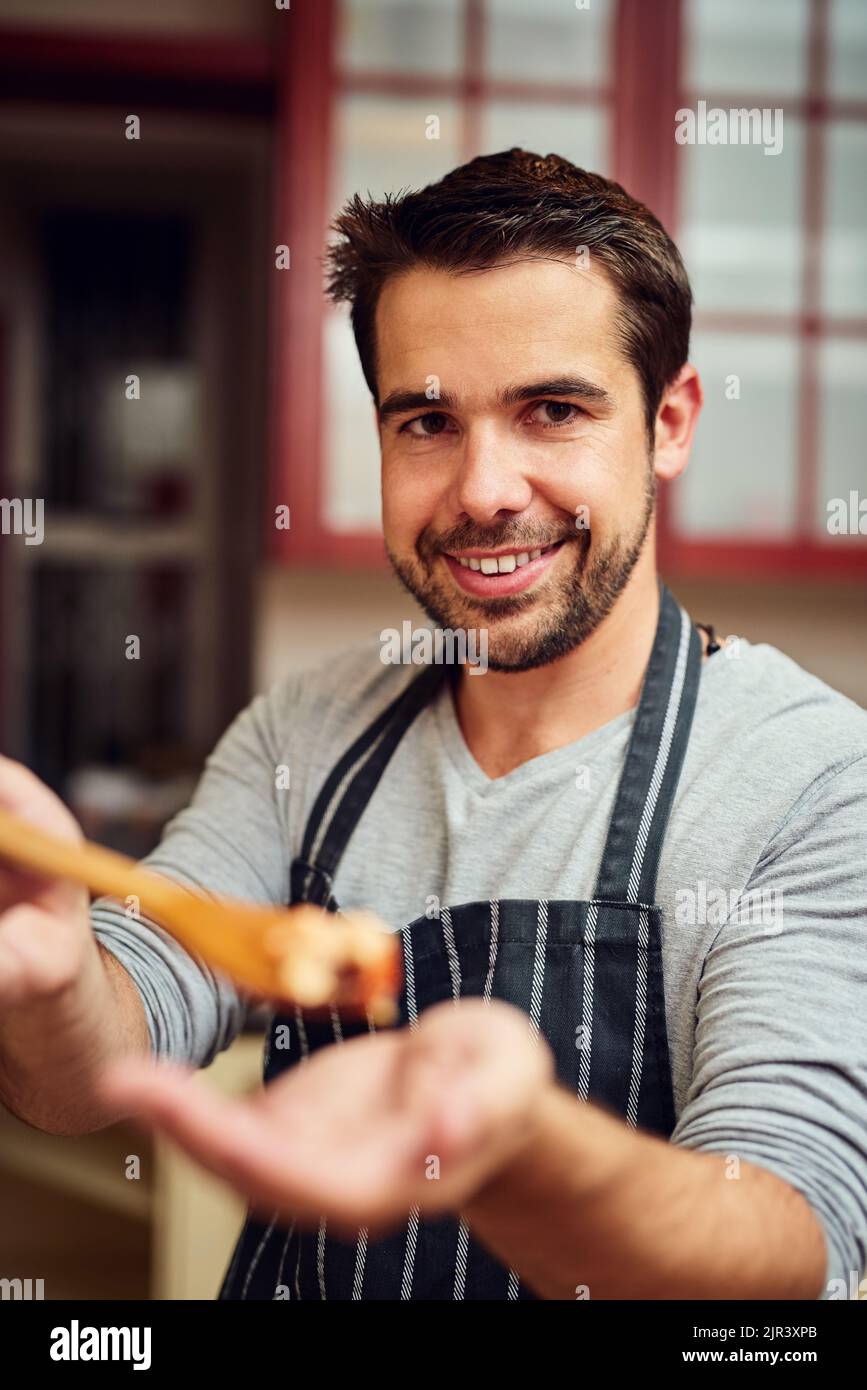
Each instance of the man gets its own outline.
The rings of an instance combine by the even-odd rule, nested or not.
[[[867,873],[862,845],[867,791],[867,715],[769,646],[726,648],[702,636],[655,575],[655,486],[685,468],[703,396],[688,354],[691,294],[678,252],[656,219],[618,186],[560,160],[515,150],[475,160],[426,190],[380,204],[354,199],[338,220],[329,290],[351,303],[356,341],[380,422],[384,533],[393,568],[439,629],[485,633],[488,669],[394,667],[366,647],[282,683],[241,713],[210,758],[190,807],[170,823],[150,865],[187,883],[252,899],[370,907],[400,933],[406,971],[399,1028],[287,1010],[269,1029],[264,1093],[243,1101],[221,1099],[176,1064],[206,1065],[239,1031],[245,1006],[235,990],[150,923],[133,923],[108,899],[87,910],[80,890],[4,876],[0,930],[0,1088],[8,1105],[33,1124],[69,1134],[133,1113],[157,1125],[251,1199],[250,1216],[222,1285],[224,1298],[821,1298],[867,1265]],[[73,837],[67,814],[21,769],[3,766],[5,802]],[[279,791],[278,770],[289,764],[292,791]]]

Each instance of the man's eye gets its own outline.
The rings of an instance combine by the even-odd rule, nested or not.
[[[429,412],[405,423],[401,428],[401,432],[407,433],[416,438],[430,438],[444,432],[448,425],[448,417],[441,412]]]
[[[551,428],[573,423],[583,413],[579,407],[570,403],[553,400],[539,402],[528,417],[531,423],[538,424]]]

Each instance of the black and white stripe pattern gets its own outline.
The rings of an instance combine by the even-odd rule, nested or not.
[[[241,1295],[241,1299],[246,1299],[254,1273],[260,1262],[265,1249],[275,1229],[279,1213],[275,1210],[255,1252],[246,1275]],[[266,1074],[269,1065],[275,1025],[275,1017],[272,1013],[269,1023],[265,1061],[265,1068]],[[292,1232],[291,1228],[286,1237],[280,1263],[280,1272],[275,1282],[275,1291],[281,1280],[282,1269],[286,1254],[286,1250]],[[235,1260],[229,1276],[229,1288],[234,1278]],[[237,1260],[238,1249],[234,1258]]]
[[[453,1000],[456,1004],[460,998],[461,986],[461,979],[460,964],[456,946],[450,908],[443,907],[440,916],[450,975]]]
[[[483,1000],[487,1003],[491,1001],[494,975],[496,966],[499,937],[499,900],[492,900],[489,905],[490,915],[490,938],[488,970],[483,991]]]
[[[460,962],[456,945],[450,909],[446,907],[441,910],[441,922],[451,982],[453,1000],[456,1005],[460,1000],[462,984]],[[469,1232],[465,1221],[460,1219],[456,1245],[453,1287],[453,1299],[462,1301],[465,1295],[467,1264],[469,1245]]]
[[[489,905],[490,919],[490,930],[489,963],[482,996],[485,1003],[490,1003],[492,996],[492,990],[497,958],[499,939],[499,900],[492,900]],[[519,1277],[515,1271],[510,1268],[508,1278],[508,1285],[507,1298],[512,1299],[518,1299]]]
[[[356,1255],[353,1284],[352,1300],[360,1300],[363,1295],[364,1272],[366,1262],[368,1238],[368,1228],[364,1227],[359,1231],[356,1246]],[[368,1007],[366,1011],[368,1030],[371,1034],[376,1032],[375,1024]]]
[[[325,1252],[327,1221],[324,1217],[320,1223],[317,1242],[317,1274],[321,1301],[325,1301],[327,1297],[325,1278]]]
[[[541,1013],[547,943],[548,917],[548,900],[540,900],[538,904],[533,970],[530,997],[530,1005],[529,1014],[531,1035],[538,1041]]]
[[[357,1238],[355,1267],[353,1280],[352,1301],[361,1300],[363,1291],[364,1271],[366,1259],[368,1232],[367,1228],[362,1228]]]
[[[295,1020],[298,1033],[301,1056],[301,1063],[305,1062],[309,1056],[309,1049],[307,1033],[302,1011],[297,1005],[295,1008]]]
[[[529,1023],[530,1034],[537,1044],[539,1037],[547,946],[548,922],[548,900],[543,899],[538,902],[533,970],[530,994]],[[507,1300],[517,1300],[520,1283],[519,1275],[511,1267],[508,1272],[507,1293]]]
[[[324,1216],[320,1221],[317,1240],[317,1273],[321,1301],[327,1300],[325,1264],[327,1220]],[[344,1040],[339,1014],[333,1003],[330,1007],[330,1019],[334,1044],[342,1044]]]
[[[415,1205],[410,1212],[407,1227],[400,1295],[400,1299],[404,1301],[411,1299],[420,1216],[419,1208]],[[415,970],[411,931],[408,927],[402,932],[404,948],[404,970],[408,1025],[413,1032],[418,1026],[418,1019],[415,980]]]
[[[275,1282],[274,1296],[276,1296],[277,1290],[283,1282],[283,1270],[290,1241],[295,1229],[294,1219],[290,1226],[287,1230],[286,1235]]]
[[[640,882],[649,835],[667,766],[684,687],[692,625],[686,613],[680,609],[681,627],[675,669],[669,694],[664,723],[650,785],[639,823],[627,888],[627,901],[637,902]]]
[[[277,1213],[275,1212],[261,1238],[247,1273],[242,1291],[241,1298],[246,1300],[252,1278],[275,1227]]]
[[[411,931],[407,928],[402,933],[404,952],[404,975],[407,1007],[408,1025],[413,1032],[418,1025],[417,1001],[416,997],[414,957]]]
[[[469,1246],[469,1231],[466,1223],[462,1218],[459,1223],[456,1251],[453,1292],[453,1299],[457,1301],[463,1300],[465,1296],[468,1254]]]
[[[415,1261],[420,1220],[420,1209],[415,1205],[411,1210],[407,1226],[407,1230],[403,1270],[401,1282],[400,1297],[402,1301],[411,1300]]]
[[[673,678],[669,692],[664,721],[650,784],[640,820],[627,887],[627,901],[637,903],[649,836],[666,772],[681,705],[685,682],[690,641],[693,629],[691,621],[685,611],[681,608],[679,642]],[[625,1119],[628,1125],[637,1127],[639,1098],[643,1066],[647,1013],[648,933],[648,908],[643,904],[639,910],[639,930],[637,947],[635,1012],[630,1080]]]
[[[581,1046],[579,1058],[578,1097],[586,1101],[589,1097],[592,1040],[593,994],[595,959],[595,933],[598,916],[598,903],[592,901],[588,908],[585,930],[583,961],[582,1001],[581,1020]]]
[[[648,938],[648,909],[642,906],[639,910],[639,932],[637,948],[636,1005],[630,1080],[626,1116],[627,1125],[636,1126],[638,1121],[638,1104],[643,1065],[647,1007]]]
[[[273,1011],[269,1018],[266,1039],[266,1045],[264,1061],[264,1074],[267,1076],[270,1065],[272,1048],[275,1026],[275,1015]]]

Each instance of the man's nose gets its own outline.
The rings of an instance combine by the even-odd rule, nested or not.
[[[456,510],[465,513],[479,524],[490,524],[500,512],[521,512],[529,506],[533,493],[532,487],[525,473],[523,451],[518,442],[507,437],[492,424],[481,424],[466,431],[456,463],[452,502]]]

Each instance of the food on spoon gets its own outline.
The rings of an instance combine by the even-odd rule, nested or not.
[[[286,920],[269,929],[263,943],[266,952],[275,962],[281,989],[302,1008],[317,1009],[332,1004],[357,1009],[364,1006],[375,1024],[393,1023],[397,1015],[395,997],[400,987],[401,976],[398,939],[373,913],[361,911],[325,915],[322,909],[303,904],[290,909]]]

